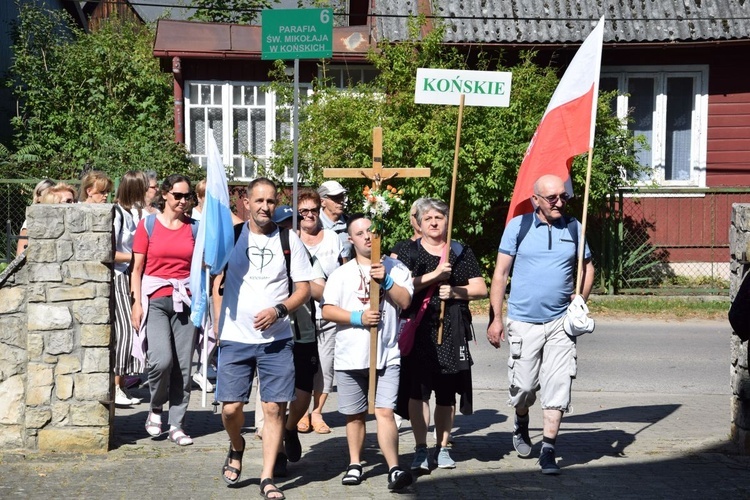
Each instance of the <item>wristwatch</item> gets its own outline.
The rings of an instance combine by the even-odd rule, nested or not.
[[[280,303],[274,306],[274,307],[276,311],[278,319],[282,319],[288,315],[288,310],[286,306],[282,303]]]

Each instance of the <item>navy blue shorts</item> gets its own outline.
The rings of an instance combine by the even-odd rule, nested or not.
[[[218,362],[216,392],[215,397],[218,402],[247,402],[251,391],[253,378],[257,368],[261,400],[267,402],[284,403],[295,399],[295,376],[293,356],[293,340],[290,338],[263,344],[251,344],[229,341],[221,341],[218,351]]]

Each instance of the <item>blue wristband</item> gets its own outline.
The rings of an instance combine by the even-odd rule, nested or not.
[[[384,279],[381,285],[382,288],[387,291],[391,289],[392,288],[394,284],[394,280],[392,278],[389,274],[386,274]]]
[[[352,311],[351,314],[350,319],[350,323],[354,326],[360,327],[364,326],[362,322],[363,311]]]

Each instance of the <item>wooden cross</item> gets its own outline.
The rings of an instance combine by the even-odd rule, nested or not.
[[[373,149],[372,168],[367,169],[343,168],[325,168],[323,174],[324,178],[358,178],[363,177],[372,181],[372,189],[379,190],[382,183],[397,177],[403,178],[410,177],[430,177],[430,168],[382,168],[382,127],[374,127],[373,132]],[[374,415],[377,354],[377,326],[370,329],[370,354],[368,405],[368,412]],[[379,308],[380,296],[380,289],[378,284],[371,280],[370,287],[370,309],[376,312]],[[381,258],[381,234],[373,234],[371,239],[372,247],[371,262],[379,262]]]

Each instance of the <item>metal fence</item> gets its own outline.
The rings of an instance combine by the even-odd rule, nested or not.
[[[658,188],[622,189],[610,195],[608,209],[589,218],[587,236],[597,271],[596,288],[603,293],[728,294],[729,280],[729,230],[732,202],[750,203],[750,189],[732,188],[688,189]],[[0,199],[6,227],[0,236],[0,262],[10,262],[15,256],[19,232],[25,219],[25,208],[31,203],[33,190],[38,179],[0,180]],[[245,183],[231,183],[232,201],[240,216],[244,215],[244,208],[240,202]]]
[[[609,293],[717,294],[728,294],[729,280],[729,231],[732,203],[750,203],[750,188],[719,188],[689,189],[667,188],[635,189],[621,189],[612,195],[607,213],[594,218],[591,232],[587,232],[596,256],[602,270],[598,277],[598,284]]]
[[[1,179],[0,184],[0,201],[5,229],[0,234],[0,262],[10,262],[15,258],[19,234],[25,220],[26,207],[32,202],[34,188],[40,180],[34,179]]]

